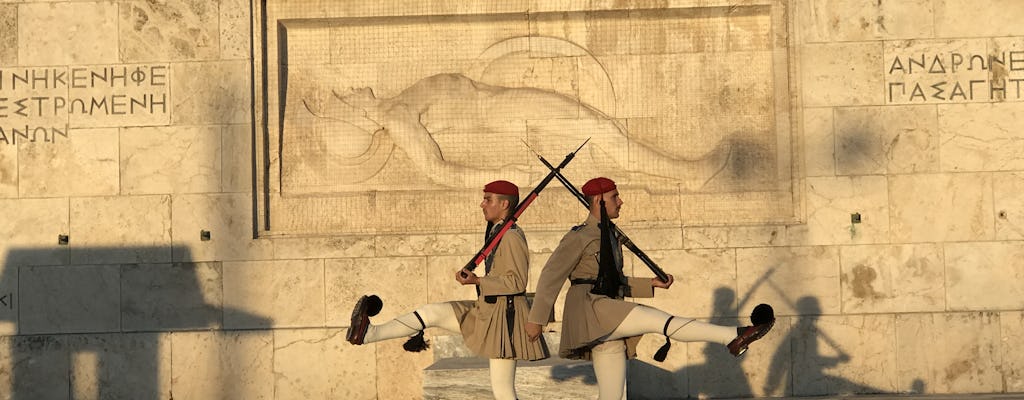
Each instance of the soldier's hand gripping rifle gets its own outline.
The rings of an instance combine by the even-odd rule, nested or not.
[[[622,243],[642,261],[655,275],[660,280],[667,283],[669,279],[667,274],[651,259],[640,249],[633,243],[631,239],[614,224],[610,224]],[[589,209],[590,203],[584,195],[570,182],[561,174],[560,169],[553,166],[542,156],[534,150],[527,143],[527,146],[539,159],[544,165],[548,167],[555,176],[584,206]]]
[[[519,217],[554,177],[559,175],[561,170],[574,158],[576,154],[589,141],[589,137],[575,150],[568,154],[557,167],[547,164],[551,171],[519,204],[510,217],[505,220],[498,232],[489,238],[481,249],[470,261],[464,268],[469,271],[474,270],[483,260],[487,258],[497,245],[502,237],[513,224],[517,221]],[[469,276],[462,272],[463,277]]]

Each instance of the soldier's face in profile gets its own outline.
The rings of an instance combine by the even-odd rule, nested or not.
[[[499,195],[488,192],[484,192],[484,196],[480,206],[483,211],[485,220],[495,223],[501,220],[505,217],[508,201],[503,199]]]
[[[604,199],[607,212],[609,218],[611,219],[618,218],[621,207],[624,203],[621,198],[617,189],[602,194]]]

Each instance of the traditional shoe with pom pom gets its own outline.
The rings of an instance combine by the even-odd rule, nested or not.
[[[727,345],[731,354],[737,357],[745,353],[751,343],[759,339],[769,332],[774,325],[775,319],[773,309],[768,304],[759,304],[752,312],[751,319],[753,326],[737,327],[737,337]]]
[[[346,335],[347,341],[355,345],[362,345],[367,331],[370,324],[369,317],[378,314],[382,308],[382,302],[378,296],[374,295],[363,295],[357,302],[353,310],[351,318],[351,322]]]

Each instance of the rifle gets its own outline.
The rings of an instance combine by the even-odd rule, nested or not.
[[[612,223],[611,226],[626,247],[632,252],[655,274],[657,278],[663,282],[668,282],[668,275],[638,247],[633,242],[624,232]],[[580,191],[560,173],[560,170],[554,167],[541,155],[535,151],[527,143],[527,147],[538,157],[541,162],[551,170],[559,180],[586,208],[590,209],[590,203]]]
[[[500,240],[510,227],[516,223],[519,217],[554,177],[560,175],[559,171],[563,168],[574,158],[576,154],[591,138],[587,138],[577,149],[566,155],[560,164],[556,167],[548,165],[551,171],[520,203],[511,215],[502,225],[498,232],[489,238],[473,258],[468,262],[464,268],[469,271],[473,271],[494,249]],[[469,276],[462,272],[463,277]]]

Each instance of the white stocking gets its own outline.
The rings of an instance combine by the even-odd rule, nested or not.
[[[489,359],[489,366],[492,392],[496,400],[516,400],[515,384],[516,360],[512,359]]]
[[[621,400],[624,396],[626,384],[627,361],[625,343],[621,340],[613,340],[611,341],[603,342],[593,347],[591,351],[593,364],[599,390],[599,400]]]
[[[369,326],[364,339],[364,343],[371,343],[391,339],[411,336],[426,328],[437,327],[456,333],[461,332],[454,310],[449,303],[435,303],[422,306],[414,312],[403,315],[383,324]],[[415,314],[419,314],[423,321],[422,325]]]
[[[682,342],[712,342],[726,345],[737,336],[736,327],[716,325],[687,318],[675,316],[669,324],[667,331],[670,337],[674,340]],[[672,315],[651,307],[643,306],[636,306],[610,335],[606,340],[618,339],[652,333],[662,334],[666,322]]]

